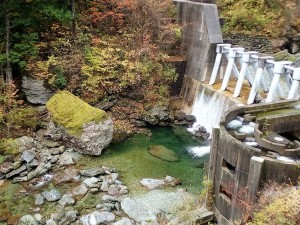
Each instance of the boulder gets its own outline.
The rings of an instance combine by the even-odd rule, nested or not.
[[[28,101],[29,102],[35,104],[46,104],[46,103],[50,98],[53,94],[52,92],[44,87],[44,81],[42,80],[33,79],[29,77],[24,76],[22,80],[22,89],[24,92]]]
[[[153,145],[149,147],[149,153],[152,155],[165,161],[173,162],[177,162],[181,160],[179,158],[176,154],[176,153],[162,145]]]
[[[63,140],[73,146],[75,150],[82,154],[95,155],[100,155],[103,149],[107,147],[112,140],[113,132],[113,126],[112,121],[106,113],[106,112],[91,106],[72,94],[66,91],[60,91],[49,100],[46,105],[49,112],[50,112],[51,118],[54,123],[50,123],[47,130],[47,134],[54,140]]]

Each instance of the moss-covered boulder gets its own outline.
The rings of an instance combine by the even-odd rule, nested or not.
[[[150,154],[165,161],[173,162],[177,162],[180,161],[180,160],[176,153],[173,151],[169,149],[162,145],[153,145],[148,148]]]
[[[105,111],[93,107],[74,95],[66,91],[61,91],[56,94],[47,102],[46,106],[53,122],[49,124],[47,134],[57,141],[62,140],[72,145],[74,149],[83,154],[96,155],[100,155],[103,149],[106,148],[112,139],[113,131],[113,126],[112,121],[106,113]]]

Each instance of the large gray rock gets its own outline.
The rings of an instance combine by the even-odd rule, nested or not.
[[[29,77],[24,76],[22,80],[22,89],[24,92],[28,101],[31,103],[36,104],[46,104],[46,103],[50,98],[53,94],[51,91],[44,87],[44,81],[42,80],[33,79]]]
[[[107,147],[112,140],[113,132],[113,123],[109,116],[103,111],[91,106],[72,94],[66,91],[61,91],[52,97],[46,104],[48,111],[50,112],[53,123],[49,123],[47,133],[54,141],[62,140],[72,146],[79,153],[91,155],[100,155],[103,149]]]
[[[87,215],[83,215],[80,219],[83,225],[91,225],[106,224],[114,221],[115,219],[115,215],[113,213],[109,212],[102,212],[96,211]]]
[[[106,173],[105,169],[101,167],[94,167],[96,168],[92,168],[85,170],[83,170],[79,171],[80,175],[88,177],[92,177],[101,175],[105,175]]]
[[[143,195],[132,197],[127,197],[122,200],[121,205],[122,209],[128,216],[130,218],[141,224],[157,224],[158,217],[163,216],[170,213],[180,205],[184,202],[184,203],[188,201],[188,199],[196,199],[186,192],[168,192],[160,190],[153,190]]]
[[[143,178],[140,182],[141,184],[149,190],[157,189],[162,188],[166,185],[165,181],[162,179],[155,179],[147,178]]]

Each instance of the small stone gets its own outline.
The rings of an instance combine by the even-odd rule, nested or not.
[[[72,197],[70,194],[67,194],[63,195],[61,199],[57,202],[62,206],[74,205],[75,203],[75,199],[73,198]]]
[[[83,215],[80,219],[83,225],[100,224],[107,224],[114,221],[116,216],[113,213],[109,212],[100,212],[96,211],[87,215]]]
[[[16,183],[28,181],[28,178],[26,177],[15,177],[14,179],[13,177],[12,183]]]
[[[55,155],[62,154],[66,149],[66,147],[64,146],[60,146],[57,148],[53,148],[50,150],[53,155]]]
[[[149,190],[157,189],[159,188],[163,188],[165,185],[165,181],[161,179],[155,179],[147,178],[143,178],[140,182],[141,184]]]
[[[73,158],[73,154],[69,152],[64,152],[60,157],[59,162],[58,160],[58,164],[62,166],[65,165],[71,165],[75,164],[75,159]]]
[[[99,191],[99,189],[97,188],[91,188],[90,191],[92,194],[97,194]]]
[[[46,225],[57,225],[55,221],[51,219],[49,219],[46,221]]]
[[[77,199],[78,200],[79,200],[83,197],[84,197],[87,192],[88,192],[88,187],[87,189],[86,185],[82,184],[76,187],[71,191],[71,195]]]
[[[44,191],[42,194],[45,199],[50,202],[52,202],[60,200],[62,196],[61,195],[56,189],[52,189],[49,191]]]
[[[37,222],[40,222],[42,219],[42,215],[40,214],[35,214],[34,217]]]
[[[99,179],[95,177],[90,177],[92,178],[88,178],[83,181],[83,182],[86,186],[90,188],[95,187],[100,187],[100,184],[98,183],[99,181]]]
[[[73,223],[76,219],[77,217],[77,211],[75,210],[70,211],[66,212],[65,217],[66,219],[69,223],[66,222],[65,224]]]
[[[88,177],[95,177],[100,175],[104,175],[106,174],[106,170],[105,169],[100,167],[95,167],[97,168],[86,169],[88,170],[83,170],[79,171],[80,175]]]
[[[12,163],[8,162],[5,162],[1,164],[0,167],[0,172],[6,174],[13,170],[14,168]]]
[[[43,195],[39,194],[35,194],[34,197],[35,195],[35,203],[34,204],[38,206],[44,204],[44,199]]]
[[[103,180],[100,190],[105,192],[108,191],[110,184],[109,186],[109,181],[107,180]]]
[[[60,156],[61,155],[55,155],[54,157],[50,159],[50,163],[52,163],[52,164],[57,162],[59,160]]]
[[[35,220],[33,216],[29,215],[24,215],[19,221],[19,225],[38,225],[37,221]]]
[[[8,178],[10,178],[24,171],[25,169],[26,171],[26,167],[27,166],[23,165],[22,166],[15,170],[14,170],[7,174],[6,175],[5,177]]]
[[[23,152],[21,156],[21,159],[26,162],[29,163],[32,161],[33,161],[33,160],[36,156],[34,151],[27,150]]]
[[[120,201],[116,198],[112,196],[108,195],[104,195],[103,197],[102,195],[102,201],[108,203],[113,202],[117,202]]]
[[[51,140],[47,139],[45,141],[44,139],[44,144],[43,142],[44,146],[52,148],[58,147],[61,145],[57,142],[55,142]]]

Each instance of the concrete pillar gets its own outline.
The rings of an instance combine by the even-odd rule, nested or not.
[[[222,54],[228,53],[229,50],[227,49],[231,47],[231,44],[217,44],[216,51],[217,54],[216,57],[213,69],[209,83],[209,85],[210,85],[214,84],[218,73],[222,57]]]
[[[253,58],[250,57],[253,55],[257,55],[257,52],[251,51],[253,52],[249,51],[251,52],[243,52],[242,62],[243,60],[241,71],[240,69],[240,74],[238,78],[238,79],[234,93],[233,97],[238,97],[241,91],[242,85],[246,75],[247,69],[250,63],[253,62]]]
[[[274,75],[271,84],[269,92],[267,97],[266,102],[270,102],[274,101],[275,93],[277,89],[280,79],[280,77],[284,72],[285,69],[284,66],[293,64],[291,63],[293,62],[285,61],[281,61],[277,62],[274,62]]]
[[[300,68],[296,68],[294,69],[293,70],[293,80],[292,85],[290,89],[289,96],[288,94],[288,99],[295,99],[297,96],[299,92],[300,84]]]
[[[262,74],[267,62],[267,60],[273,59],[273,57],[265,56],[267,57],[257,57],[258,62],[258,66],[254,80],[249,96],[247,103],[248,104],[252,104],[254,102],[256,94],[257,94],[259,86],[262,81]]]
[[[236,54],[238,51],[243,52],[244,50],[244,48],[229,48],[228,59],[228,63],[225,74],[223,80],[221,88],[222,92],[223,91],[226,89],[229,81],[232,70],[233,69],[235,60]]]
[[[250,162],[247,185],[248,189],[248,199],[249,203],[255,202],[260,183],[259,183],[263,168],[264,159],[260,157],[254,156],[252,156]]]
[[[213,128],[212,133],[212,138],[211,147],[210,156],[209,165],[208,178],[213,181],[213,185],[215,185],[214,179],[215,175],[216,165],[216,160],[218,152],[218,142],[220,131],[220,129],[218,128]]]

